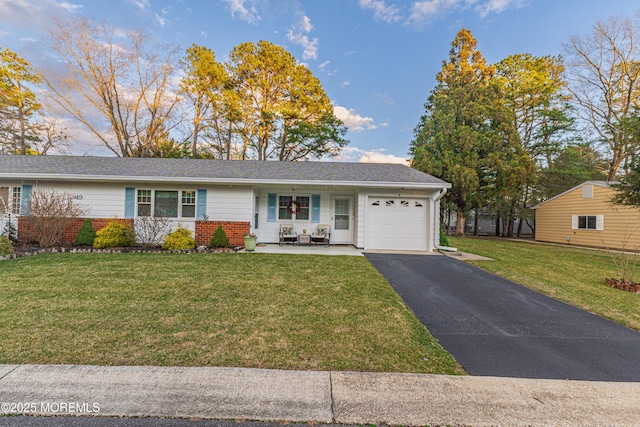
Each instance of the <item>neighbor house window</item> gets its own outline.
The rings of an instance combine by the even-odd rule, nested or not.
[[[19,215],[21,210],[21,187],[13,187],[12,194],[12,207],[11,212],[14,214]]]
[[[597,222],[596,216],[578,216],[578,229],[584,229],[597,230],[596,226]]]
[[[604,215],[572,215],[572,229],[577,230],[604,230]]]
[[[297,220],[308,221],[310,218],[310,196],[296,196],[280,195],[278,202],[278,218],[281,220]]]
[[[196,214],[196,196],[197,192],[194,190],[185,190],[181,191],[173,190],[163,190],[137,189],[137,216],[151,216],[173,218],[195,218]]]

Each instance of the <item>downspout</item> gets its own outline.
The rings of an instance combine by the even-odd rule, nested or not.
[[[437,238],[438,244],[434,246],[439,250],[451,252],[456,252],[457,248],[450,247],[446,246],[441,246],[439,241],[440,229],[441,227],[438,220],[435,220],[434,223],[435,228],[434,231],[434,240],[436,240],[435,236],[439,236]],[[434,200],[434,205],[439,208],[439,201],[445,196],[447,192],[447,188],[443,188]],[[434,218],[439,218],[440,215],[438,211],[434,216]]]

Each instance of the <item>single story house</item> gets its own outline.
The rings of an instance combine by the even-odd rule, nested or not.
[[[352,245],[364,249],[433,251],[439,246],[439,200],[450,187],[449,183],[403,165],[335,162],[292,162],[60,156],[5,156],[0,156],[0,214],[17,222],[19,239],[26,239],[27,200],[36,189],[51,189],[72,194],[98,228],[114,219],[134,222],[135,217],[161,215],[193,231],[198,244],[206,244],[219,224],[224,228],[233,245],[242,245],[244,233],[255,232],[259,243],[275,243],[279,241],[280,224],[293,224],[296,233],[312,233],[320,223],[330,225],[330,244]]]
[[[600,181],[587,181],[547,200],[533,207],[535,211],[535,240],[540,241],[617,249],[640,250],[640,210],[628,206],[614,205],[610,201],[615,192],[608,182]]]

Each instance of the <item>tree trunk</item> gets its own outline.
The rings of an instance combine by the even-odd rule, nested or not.
[[[456,211],[456,235],[463,235],[465,231],[465,222],[466,220],[465,213],[462,208],[458,207]]]
[[[473,235],[476,236],[478,235],[478,213],[479,209],[476,207],[475,211],[474,220],[474,228]]]
[[[500,230],[501,216],[499,212],[498,211],[496,218],[495,232],[495,236],[500,236]]]

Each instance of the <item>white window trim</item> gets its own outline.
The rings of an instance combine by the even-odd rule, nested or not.
[[[179,190],[173,189],[152,188],[144,187],[144,188],[135,188],[135,217],[139,217],[138,210],[139,203],[138,200],[138,191],[151,191],[150,212],[150,216],[153,217],[155,213],[155,195],[156,191],[178,191],[178,208],[177,217],[166,217],[171,220],[195,220],[197,215],[197,206],[198,192],[194,189],[183,189]],[[194,204],[187,204],[194,207],[194,211],[195,213],[193,217],[183,217],[183,205],[182,200],[183,192],[193,192],[195,195]]]
[[[277,212],[277,221],[294,221],[298,223],[311,223],[312,203],[312,199],[311,194],[296,194],[285,193],[281,194],[277,194],[277,202],[276,206]],[[307,219],[297,219],[297,214],[292,213],[291,219],[281,218],[280,215],[280,197],[292,197],[292,201],[294,201],[299,197],[304,197],[308,198],[309,202],[308,208],[309,214]]]
[[[604,231],[604,215],[584,215],[572,215],[572,230],[593,231]],[[596,229],[590,228],[579,228],[579,217],[596,217]]]

